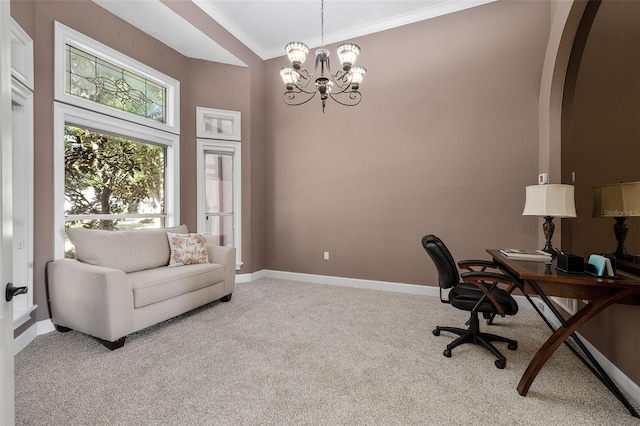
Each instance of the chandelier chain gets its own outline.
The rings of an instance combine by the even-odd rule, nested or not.
[[[325,46],[324,41],[324,0],[321,0],[321,46],[323,47]]]

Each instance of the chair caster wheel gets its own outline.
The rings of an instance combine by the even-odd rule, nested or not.
[[[517,342],[513,342],[515,343],[509,343],[507,347],[510,350],[515,350],[519,347],[518,346]]]
[[[495,362],[495,366],[499,369],[504,369],[506,365],[506,361],[500,360],[496,360]]]
[[[451,351],[449,349],[445,349],[443,352],[443,355],[446,357],[450,358],[451,356]]]
[[[436,329],[435,328],[432,332],[434,336],[439,336],[440,334],[440,330]]]

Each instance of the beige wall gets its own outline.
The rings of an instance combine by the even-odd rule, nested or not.
[[[564,179],[570,181],[572,171],[576,173],[576,205],[578,218],[569,220],[570,227],[563,236],[563,247],[566,240],[573,252],[585,256],[591,253],[613,252],[617,244],[613,231],[614,219],[592,218],[592,187],[599,185],[626,181],[640,181],[640,61],[640,2],[604,0],[597,9],[593,5],[585,13],[567,75],[566,94],[563,112],[562,168]],[[615,305],[600,314],[579,331],[636,383],[640,383],[640,367],[637,356],[640,340],[637,328],[640,323],[640,307]],[[625,245],[629,253],[640,254],[640,219],[629,218],[629,231]]]
[[[266,177],[266,262],[269,269],[437,286],[436,273],[419,242],[422,236],[431,232],[443,238],[456,258],[486,258],[485,248],[532,247],[540,230],[536,218],[522,216],[525,186],[537,182],[538,130],[537,106],[541,72],[549,29],[549,2],[499,2],[356,39],[362,50],[358,62],[369,69],[361,89],[364,101],[353,109],[330,102],[324,115],[318,99],[298,108],[284,105],[278,71],[286,62],[285,57],[268,61],[265,81],[270,119],[267,124]],[[330,261],[323,261],[323,251],[330,251]]]

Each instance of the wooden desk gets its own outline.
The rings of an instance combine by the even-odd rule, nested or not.
[[[518,385],[518,394],[525,396],[540,370],[559,346],[565,343],[573,352],[625,406],[635,418],[640,416],[575,333],[576,330],[600,312],[615,303],[640,305],[640,277],[618,270],[619,279],[600,278],[588,275],[567,274],[555,269],[555,260],[551,266],[541,262],[519,261],[507,258],[496,249],[488,249],[487,251],[503,271],[515,279],[529,301],[553,332],[549,338],[538,351],[525,371]],[[565,320],[548,297],[553,296],[590,300],[590,303]],[[530,293],[539,296],[561,325],[556,329],[547,319],[529,297]],[[584,357],[566,340],[570,337],[582,352]]]

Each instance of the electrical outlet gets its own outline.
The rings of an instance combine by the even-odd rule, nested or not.
[[[326,251],[324,253],[324,260],[329,260],[330,256],[329,258],[329,253],[330,252]]]

